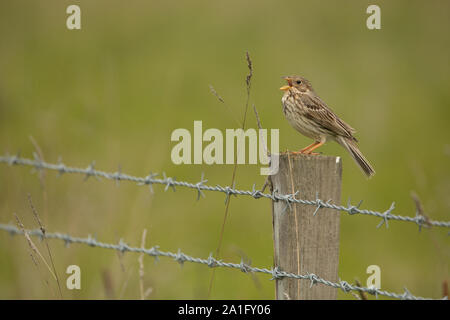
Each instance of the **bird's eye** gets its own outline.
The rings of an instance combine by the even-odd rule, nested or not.
[[[303,82],[301,80],[297,80],[296,83],[297,84],[299,85]]]

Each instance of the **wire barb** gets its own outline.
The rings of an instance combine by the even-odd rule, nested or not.
[[[58,177],[62,176],[63,173],[65,173],[65,166],[62,161],[62,157],[60,156],[59,155],[57,162],[58,169],[56,170],[58,171],[57,176]]]
[[[363,201],[364,200],[360,200],[360,202],[355,206],[351,205],[351,200],[350,197],[347,203],[347,206],[349,210],[348,213],[351,215],[356,214],[358,213],[357,209],[359,209]]]
[[[394,210],[395,206],[395,202],[393,202],[388,210],[385,211],[382,215],[382,220],[377,226],[377,228],[380,228],[384,223],[386,226],[387,229],[388,227],[388,220],[391,215],[391,212]]]
[[[340,283],[340,288],[341,288],[343,292],[348,293],[351,291],[352,291],[352,286],[346,281],[344,281],[340,280],[339,285]]]
[[[163,174],[163,178],[165,182],[166,186],[164,190],[165,191],[167,191],[169,187],[173,187],[172,188],[175,193],[176,190],[175,185],[176,177],[166,177],[166,175],[164,171]]]
[[[270,274],[272,274],[272,278],[269,279],[271,280],[275,280],[282,279],[283,277],[282,273],[280,271],[279,267],[274,267],[270,270]]]
[[[120,180],[122,179],[121,169],[121,166],[119,163],[118,167],[118,171],[114,174],[114,178],[116,181],[116,185],[118,188],[120,184]]]
[[[185,261],[187,260],[184,254],[184,253],[181,252],[181,249],[178,249],[178,251],[174,259],[176,261],[182,266],[183,266]]]
[[[318,277],[313,273],[307,273],[307,276],[310,281],[311,281],[310,286],[311,289],[315,284],[317,284],[318,281]]]
[[[154,194],[154,190],[153,189],[152,184],[155,183],[155,179],[154,178],[159,175],[157,173],[153,174],[151,171],[150,174],[144,178],[144,181],[138,183],[139,186],[146,185],[148,185],[151,194]]]
[[[197,201],[199,201],[201,196],[202,197],[205,198],[205,195],[202,190],[202,186],[204,186],[204,182],[205,183],[209,180],[205,179],[204,178],[204,172],[202,172],[201,177],[201,181],[196,184],[198,193],[197,196]]]
[[[66,166],[59,159],[57,164],[48,163],[35,156],[35,159],[29,159],[20,157],[20,152],[15,156],[6,155],[0,157],[0,163],[6,163],[10,165],[15,165],[30,166],[39,170],[52,170],[57,171],[60,175],[64,173],[78,174],[85,175],[85,180],[91,176],[95,176],[99,180],[103,178],[116,181],[129,181],[134,182],[140,185],[148,185],[152,194],[153,192],[152,184],[156,184],[165,185],[165,192],[170,186],[175,192],[175,187],[183,187],[198,190],[197,198],[204,196],[203,191],[219,192],[226,193],[225,204],[231,195],[238,196],[248,196],[255,199],[266,198],[276,202],[281,201],[285,202],[288,207],[285,210],[292,204],[299,204],[308,205],[316,207],[314,215],[322,208],[326,208],[347,213],[351,215],[357,214],[374,216],[382,219],[378,226],[378,228],[385,224],[388,228],[388,221],[393,220],[407,222],[411,222],[419,226],[419,230],[422,226],[450,228],[450,221],[438,221],[432,220],[417,214],[414,217],[391,214],[394,208],[394,202],[387,211],[382,212],[364,209],[360,209],[362,200],[355,206],[350,204],[350,198],[346,206],[332,204],[329,199],[326,203],[317,196],[315,200],[299,199],[295,197],[298,193],[290,194],[279,194],[276,189],[270,193],[255,190],[254,185],[252,190],[242,190],[236,189],[234,183],[232,187],[228,186],[224,187],[219,185],[213,186],[205,184],[207,180],[203,180],[199,182],[195,183],[184,181],[177,181],[175,177],[166,177],[165,173],[162,179],[156,179],[157,174],[152,173],[145,177],[137,177],[119,172],[111,173],[94,169],[95,164],[94,160],[86,169]]]
[[[88,180],[90,176],[95,176],[97,180],[101,180],[100,179],[96,174],[95,165],[95,160],[90,163],[90,164],[86,169],[85,173],[85,177],[84,181]],[[67,169],[66,172],[68,172]]]

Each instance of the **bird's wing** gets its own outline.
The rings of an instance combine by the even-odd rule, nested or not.
[[[300,98],[300,102],[309,112],[305,112],[305,116],[333,134],[343,136],[351,139],[357,141],[353,136],[356,130],[339,118],[318,96],[314,95],[302,94],[297,96],[299,100]]]

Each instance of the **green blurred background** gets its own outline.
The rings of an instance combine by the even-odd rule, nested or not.
[[[229,185],[233,165],[172,165],[170,134],[176,128],[193,128],[193,120],[202,120],[204,128],[238,128],[235,118],[242,119],[245,101],[246,49],[255,64],[250,101],[257,106],[264,128],[280,128],[280,150],[297,150],[311,142],[291,128],[281,112],[281,75],[300,74],[308,78],[324,101],[357,130],[361,149],[377,170],[375,178],[367,180],[342,148],[332,142],[321,149],[324,154],[343,156],[343,202],[365,200],[362,207],[383,211],[395,200],[397,214],[413,216],[416,210],[409,193],[415,189],[431,219],[449,220],[450,199],[449,84],[450,28],[449,1],[380,1],[382,30],[366,29],[366,7],[376,1],[170,1],[9,1],[0,2],[0,153],[21,151],[24,157],[32,157],[31,136],[38,142],[47,161],[56,162],[60,155],[67,165],[86,167],[94,159],[98,169],[115,172],[120,164],[123,172],[144,177],[151,170],[196,183],[203,171],[210,184]],[[46,172],[42,186],[36,174],[30,175],[30,168],[0,165],[0,222],[12,222],[15,211],[28,229],[37,227],[26,199],[29,192],[48,230],[66,232],[76,236],[95,235],[99,240],[117,243],[121,237],[131,245],[139,246],[144,227],[148,230],[146,245],[203,257],[216,250],[224,211],[224,194],[210,193],[197,203],[195,190],[179,188],[175,194],[157,185],[153,196],[147,188],[124,182],[118,188],[114,182],[66,175],[58,179],[55,172]],[[381,287],[399,293],[406,286],[413,294],[437,298],[442,297],[442,282],[449,277],[449,240],[446,229],[419,230],[414,224],[391,221],[388,228],[376,228],[379,218],[341,214],[340,278],[352,282],[356,277],[365,285],[367,266],[374,264],[381,266]],[[49,242],[60,278],[65,282],[65,268],[72,263],[82,267],[82,290],[63,290],[63,296],[70,299],[139,298],[138,255],[129,253],[120,258],[116,252],[74,244],[67,249],[62,242]],[[271,205],[268,199],[232,198],[222,246],[222,260],[237,262],[247,256],[255,266],[273,266]],[[30,259],[25,238],[0,233],[0,298],[57,299],[55,284],[42,264],[39,272]],[[206,299],[212,270],[203,265],[187,264],[183,267],[163,257],[158,263],[145,256],[145,287],[153,289],[149,299]],[[274,284],[267,275],[250,276],[235,270],[217,268],[211,298],[226,299],[273,299]],[[258,165],[238,166],[236,186],[245,190],[265,182]],[[81,7],[82,30],[66,29],[66,7],[73,3]],[[210,83],[226,101],[228,110],[208,91]],[[252,111],[248,116],[249,127],[257,127]],[[355,297],[339,292],[339,299],[351,299]]]

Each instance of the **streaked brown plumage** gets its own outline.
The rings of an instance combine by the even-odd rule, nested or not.
[[[375,174],[374,169],[360,151],[357,145],[358,140],[353,135],[356,131],[349,125],[342,120],[317,96],[308,80],[300,76],[283,77],[289,84],[280,88],[286,93],[282,96],[283,112],[288,121],[297,131],[310,138],[316,141],[312,144],[299,151],[299,153],[308,154],[316,154],[311,152],[324,144],[328,140],[334,140],[346,149],[365,174],[369,177]]]

